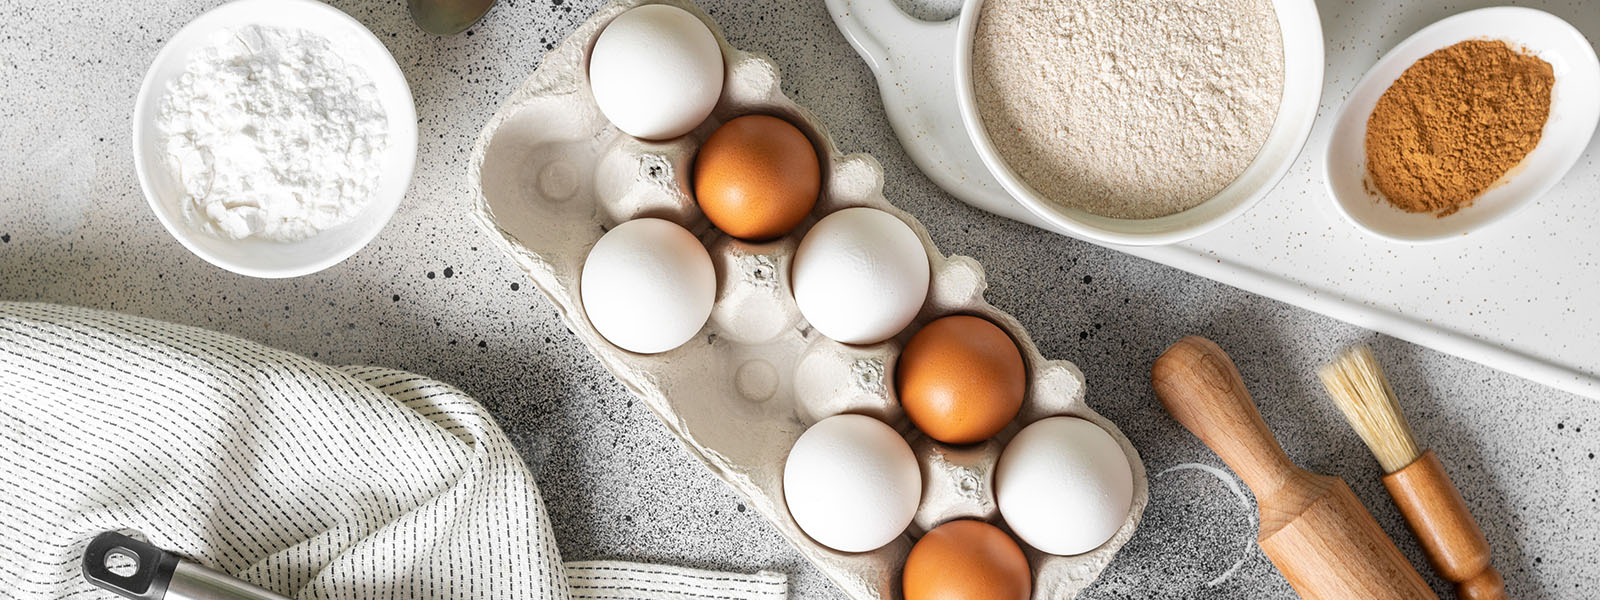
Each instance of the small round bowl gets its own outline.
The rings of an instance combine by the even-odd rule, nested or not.
[[[1359,80],[1336,120],[1327,148],[1325,180],[1336,209],[1353,225],[1377,237],[1400,243],[1418,244],[1460,239],[1470,232],[1500,221],[1549,191],[1581,157],[1600,119],[1600,63],[1584,35],[1562,19],[1538,10],[1514,7],[1493,7],[1465,12],[1436,22],[1396,45]],[[1407,213],[1389,204],[1366,186],[1365,135],[1367,122],[1379,98],[1408,67],[1432,52],[1471,39],[1501,40],[1516,48],[1523,49],[1552,64],[1555,76],[1550,113],[1539,143],[1521,162],[1470,205],[1442,219],[1430,213]]]
[[[403,74],[383,44],[359,22],[337,9],[312,0],[236,0],[206,12],[181,29],[164,45],[147,73],[137,97],[131,126],[135,166],[145,197],[163,226],[184,246],[204,260],[234,273],[261,278],[286,278],[317,272],[347,259],[373,239],[392,216],[408,189],[416,158],[417,131],[413,98]],[[364,210],[351,221],[297,242],[280,242],[251,238],[232,240],[201,230],[182,213],[180,184],[169,171],[157,126],[157,112],[171,82],[182,74],[191,52],[204,46],[215,31],[250,25],[272,26],[303,29],[326,37],[344,60],[364,69],[375,85],[390,127],[377,191]]]
[[[957,98],[964,125],[985,165],[1011,196],[1037,216],[1078,237],[1107,244],[1148,246],[1176,243],[1208,232],[1242,214],[1267,194],[1293,165],[1306,141],[1318,111],[1324,75],[1324,45],[1319,15],[1314,0],[1274,0],[1273,5],[1280,25],[1284,63],[1283,90],[1274,124],[1256,157],[1234,181],[1210,199],[1182,212],[1151,219],[1121,219],[1106,217],[1058,204],[1039,195],[1008,166],[990,139],[978,112],[971,76],[971,43],[984,0],[966,0],[959,18],[954,72]]]

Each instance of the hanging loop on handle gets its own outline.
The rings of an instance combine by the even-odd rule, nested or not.
[[[168,585],[180,558],[152,545],[116,532],[107,531],[98,535],[90,541],[84,556],[82,568],[85,577],[90,583],[134,600],[159,600],[165,597]],[[112,570],[107,564],[132,561],[132,574],[122,575]]]
[[[83,574],[90,583],[132,600],[290,600],[283,596],[223,573],[212,570],[157,547],[116,532],[104,532],[91,539],[83,558]],[[117,573],[124,566],[131,566],[132,572],[125,575]]]

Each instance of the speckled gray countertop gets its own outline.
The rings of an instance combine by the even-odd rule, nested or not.
[[[470,218],[466,161],[470,146],[493,109],[538,64],[543,52],[589,15],[598,0],[504,0],[472,31],[450,39],[427,36],[410,24],[402,1],[333,0],[385,41],[412,84],[419,115],[419,165],[410,193],[387,228],[363,252],[323,273],[291,280],[254,280],[224,272],[189,254],[164,231],[143,200],[132,166],[129,118],[141,77],[165,38],[214,2],[11,2],[0,8],[0,298],[48,301],[110,309],[215,329],[333,362],[396,366],[452,382],[488,405],[521,448],[546,497],[565,559],[620,558],[730,569],[786,571],[797,597],[836,597],[840,594],[702,466],[588,354],[511,262],[489,246]],[[1323,396],[1312,371],[1341,345],[1368,340],[1388,366],[1420,441],[1437,449],[1487,532],[1514,598],[1595,597],[1600,565],[1600,404],[1161,266],[987,215],[955,201],[914,170],[884,119],[872,77],[816,2],[704,1],[735,46],[772,55],[782,70],[785,91],[817,114],[844,150],[870,152],[885,166],[887,197],[923,220],[943,250],[975,257],[987,267],[991,302],[1020,318],[1046,355],[1075,361],[1088,377],[1090,403],[1134,440],[1151,474],[1151,503],[1138,534],[1085,597],[1294,597],[1254,544],[1248,513],[1220,481],[1197,470],[1163,471],[1179,463],[1221,463],[1159,408],[1146,381],[1150,362],[1168,343],[1190,332],[1210,336],[1230,351],[1290,456],[1310,469],[1345,477],[1416,565],[1423,560],[1379,482],[1379,467]],[[1241,558],[1241,569],[1214,586],[1206,586]]]

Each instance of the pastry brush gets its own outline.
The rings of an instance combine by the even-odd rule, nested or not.
[[[1337,407],[1375,456],[1386,473],[1383,482],[1438,574],[1455,584],[1459,599],[1506,599],[1502,576],[1491,565],[1489,544],[1433,450],[1420,451],[1396,398],[1372,351],[1364,345],[1346,349],[1336,361],[1321,368],[1318,374]]]

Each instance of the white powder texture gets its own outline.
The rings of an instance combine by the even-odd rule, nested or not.
[[[247,26],[217,33],[188,59],[184,73],[169,86],[159,111],[158,125],[169,168],[183,189],[182,210],[192,225],[228,239],[257,238],[282,242],[298,241],[355,219],[376,193],[387,140],[387,119],[371,79],[359,66],[344,62],[326,38],[312,32],[290,28]]]
[[[1282,93],[1283,63],[1281,32],[1270,0],[987,0],[983,5],[973,44],[972,76],[978,111],[988,134],[1002,158],[1034,191],[1052,202],[1111,218],[1146,219],[1174,214],[1202,203],[1234,181],[1255,158],[1272,128]]]

